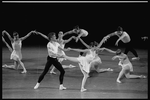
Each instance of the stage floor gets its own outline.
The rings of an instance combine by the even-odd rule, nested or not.
[[[82,99],[89,98],[143,98],[148,98],[148,54],[148,50],[144,50],[140,49],[136,50],[140,58],[140,60],[131,61],[133,65],[134,70],[133,74],[141,75],[146,75],[147,79],[128,79],[124,78],[121,84],[117,83],[116,80],[121,69],[118,65],[118,59],[114,60],[114,61],[110,59],[115,55],[105,51],[100,55],[102,62],[101,67],[104,68],[111,68],[115,70],[112,72],[97,73],[95,70],[90,73],[91,77],[87,80],[85,87],[88,90],[84,92],[80,92],[81,83],[83,76],[79,68],[77,63],[72,62],[68,61],[67,60],[62,63],[63,64],[67,65],[72,64],[76,66],[75,68],[65,69],[64,86],[68,88],[65,90],[60,91],[58,88],[59,88],[59,71],[56,70],[57,75],[53,75],[48,72],[41,83],[40,87],[36,90],[33,89],[37,81],[39,76],[42,72],[44,68],[46,61],[47,53],[47,49],[45,48],[41,48],[37,47],[33,48],[25,47],[26,48],[22,48],[23,60],[22,60],[27,70],[27,74],[21,74],[22,69],[21,67],[17,70],[2,68],[2,97],[3,99],[10,98],[51,98],[49,99],[56,98],[84,98]],[[11,53],[9,52],[7,48],[2,48],[2,64],[13,64],[13,61],[9,59]],[[69,56],[76,56],[80,55],[76,52],[70,51],[65,53]],[[132,53],[130,52],[129,51],[128,55],[130,59],[134,57]]]

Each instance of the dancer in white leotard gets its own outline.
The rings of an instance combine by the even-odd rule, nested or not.
[[[22,59],[22,55],[21,51],[22,45],[22,41],[24,40],[32,34],[30,33],[36,33],[33,31],[29,32],[26,36],[19,38],[19,34],[16,32],[13,33],[14,38],[12,38],[9,34],[9,33],[4,30],[2,33],[3,35],[6,34],[10,40],[12,45],[13,50],[11,54],[10,59],[13,59],[14,61],[14,68],[18,68],[20,64],[23,68],[23,71],[20,73],[26,73],[27,71],[25,67],[24,66],[23,62],[21,61]],[[5,67],[10,67],[7,65],[5,65]],[[10,66],[12,66],[11,64]]]
[[[133,72],[133,67],[130,61],[129,60],[127,55],[123,53],[122,53],[120,49],[118,49],[116,53],[116,56],[113,57],[112,60],[116,60],[114,59],[119,58],[120,62],[119,60],[118,66],[119,64],[122,68],[122,70],[120,72],[116,81],[119,83],[121,83],[120,79],[124,74],[126,78],[146,78],[146,76],[142,75],[131,75],[130,72]]]

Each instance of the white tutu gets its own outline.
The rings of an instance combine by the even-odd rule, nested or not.
[[[118,64],[118,65],[122,66],[123,69],[129,69],[132,73],[133,71],[133,67],[131,63],[130,62],[125,64],[122,64],[121,60]]]
[[[13,53],[12,51],[10,59],[17,60],[17,59],[21,60],[22,58],[22,56],[21,51],[17,51],[13,50]]]

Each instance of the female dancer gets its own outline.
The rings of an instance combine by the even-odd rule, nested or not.
[[[67,40],[63,40],[63,35],[64,37],[63,32],[60,31],[58,34],[58,39],[55,41],[57,42],[61,45],[59,46],[64,49],[66,43],[70,42],[72,39],[75,39],[75,36],[73,36]],[[70,64],[71,65],[62,65],[64,69],[65,68],[72,68],[76,66],[74,66]],[[48,37],[45,35],[39,32],[36,32],[36,34],[38,34],[42,36],[43,37],[48,40]],[[50,72],[52,74],[57,74],[54,72],[55,68],[53,65],[52,65],[53,66]],[[58,48],[58,53],[61,54],[65,55],[64,51],[63,51],[59,49]],[[66,59],[62,58],[58,58],[58,60],[60,63],[64,60]],[[69,32],[71,32],[70,30]]]
[[[140,59],[138,56],[137,52],[133,49],[131,39],[128,33],[127,35],[127,32],[123,31],[122,27],[119,26],[117,31],[110,34],[105,37],[105,39],[111,38],[109,37],[115,35],[116,35],[120,38],[116,41],[115,45],[118,46],[118,42],[121,40],[124,44],[125,42],[125,48],[126,46],[125,51],[124,53],[126,54],[130,51],[136,56],[132,58],[132,60],[139,59]]]
[[[6,45],[11,53],[12,53],[13,50],[5,40],[2,35],[2,40]],[[15,66],[13,65],[8,65],[4,64],[2,67],[6,68],[10,68],[15,69]]]
[[[84,76],[82,82],[81,88],[81,92],[83,92],[87,90],[84,88],[85,84],[86,81],[89,76],[88,74],[89,74],[92,61],[95,59],[96,53],[95,53],[97,49],[101,49],[93,46],[92,48],[88,49],[83,49],[85,50],[81,49],[74,49],[68,48],[69,50],[73,50],[79,52],[85,52],[86,54],[86,56],[72,57],[71,57],[64,55],[62,56],[64,57],[68,60],[79,63],[79,65],[80,69]],[[106,39],[102,39],[102,40],[98,46],[101,46],[102,44],[105,40]],[[102,48],[101,50],[103,50]]]
[[[95,58],[92,60],[92,62],[91,62],[91,67],[90,68],[94,68],[99,73],[99,72],[105,72],[105,71],[113,71],[113,69],[107,68],[107,69],[102,69],[102,68],[97,67],[98,65],[100,65],[102,62],[98,54],[100,51],[106,50],[112,53],[115,53],[116,52],[106,48],[100,48],[103,42],[104,42],[104,40],[101,41],[99,44],[95,41],[91,43],[92,46],[87,45],[81,38],[78,39],[81,41],[81,43],[87,47],[88,49],[92,48],[92,46],[98,49],[96,49],[96,52],[94,52],[95,53]],[[97,67],[97,68],[96,67]]]
[[[133,67],[130,61],[129,60],[127,55],[123,53],[122,53],[120,49],[118,49],[116,53],[116,56],[115,56],[111,59],[114,60],[117,58],[121,61],[117,64],[119,65],[123,68],[122,69],[120,72],[116,81],[119,83],[121,83],[121,81],[120,80],[123,75],[125,75],[126,78],[146,78],[146,76],[142,75],[131,75],[130,72],[133,72]]]
[[[23,62],[21,61],[22,59],[21,46],[22,48],[22,41],[26,39],[28,37],[33,33],[35,32],[33,31],[29,32],[26,36],[19,38],[19,34],[16,32],[13,33],[14,38],[12,38],[9,34],[9,33],[4,30],[2,33],[2,35],[6,34],[10,40],[12,45],[13,51],[12,51],[10,59],[13,59],[14,61],[14,65],[17,69],[18,68],[20,64],[23,68],[23,71],[20,73],[26,73],[27,71],[25,67],[24,66]]]
[[[57,58],[60,58],[61,56],[62,55],[58,54],[58,49],[62,49],[59,44],[60,43],[56,42],[56,37],[54,32],[52,32],[48,34],[48,37],[49,41],[47,45],[48,54],[47,59],[47,60],[44,70],[40,76],[37,83],[34,88],[35,89],[37,89],[39,87],[40,83],[41,82],[48,71],[52,64],[60,71],[59,80],[60,84],[59,89],[62,90],[66,89],[67,88],[63,86],[63,81],[65,72],[62,66],[58,60]]]

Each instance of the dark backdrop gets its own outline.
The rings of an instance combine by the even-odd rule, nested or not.
[[[13,3],[9,4],[7,3],[3,3],[2,6],[2,11],[1,15],[2,21],[2,30],[5,30],[10,33],[11,37],[14,31],[18,32],[20,35],[20,37],[24,36],[29,32],[33,30],[36,30],[43,33],[47,35],[50,32],[54,32],[59,33],[57,32],[61,31],[65,32],[71,30],[75,27],[73,26],[79,25],[79,27],[84,29],[88,31],[89,35],[88,36],[83,38],[83,40],[89,44],[91,41],[95,41],[100,42],[100,41],[103,37],[104,36],[112,32],[116,31],[117,27],[119,26],[123,27],[124,31],[126,31],[131,37],[135,47],[141,48],[146,46],[144,41],[142,41],[140,37],[143,36],[147,36],[148,34],[147,29],[148,31],[148,3],[110,3],[74,3],[36,3],[38,4],[32,3],[27,3],[21,4],[17,3],[17,4]],[[46,46],[46,45],[48,41],[41,37],[36,35],[30,35],[32,36],[28,38],[24,41],[23,42],[23,46]],[[111,38],[103,45],[106,46],[114,46],[115,42],[118,39],[115,36]],[[71,42],[67,44],[67,46],[74,47],[81,47],[83,46],[80,42],[76,43],[72,40]],[[10,44],[10,42],[6,35],[5,37],[6,41]],[[123,42],[119,42],[120,47],[121,46]],[[65,39],[69,38],[71,36],[66,36]],[[2,43],[2,46],[4,46],[4,43]]]

